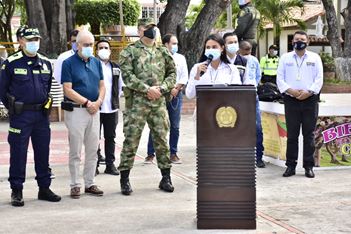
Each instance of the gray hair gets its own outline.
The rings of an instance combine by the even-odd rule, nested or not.
[[[92,33],[90,31],[86,30],[81,30],[83,31],[79,31],[79,33],[77,35],[76,42],[78,43],[82,40],[80,39],[86,36],[90,37],[94,39],[94,37]]]

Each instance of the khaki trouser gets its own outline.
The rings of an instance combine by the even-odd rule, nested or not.
[[[74,108],[74,111],[71,112],[65,111],[64,120],[69,132],[69,167],[71,178],[71,188],[76,187],[80,187],[81,185],[79,182],[79,170],[81,158],[81,153],[82,145],[84,142],[85,150],[85,159],[83,175],[85,187],[87,188],[94,185],[94,180],[95,172],[97,161],[97,153],[99,141],[99,120],[100,116],[98,112],[97,114],[91,115],[87,112],[86,108]]]

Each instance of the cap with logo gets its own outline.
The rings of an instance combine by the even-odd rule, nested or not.
[[[272,44],[269,48],[270,51],[270,49],[279,50],[278,46],[273,44],[273,46]]]
[[[39,31],[37,28],[26,28],[23,33],[23,38],[28,39],[37,38],[41,38]]]
[[[24,30],[28,28],[28,26],[27,25],[23,25],[21,26],[17,29],[16,34],[17,38],[22,38],[23,36]]]
[[[151,25],[156,26],[156,24],[152,18],[140,18],[142,19],[138,19],[138,27],[141,26],[146,26]]]

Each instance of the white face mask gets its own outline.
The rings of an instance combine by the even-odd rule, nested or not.
[[[110,54],[111,54],[110,50],[106,49],[100,49],[98,52],[99,59],[100,58],[103,60],[108,60],[110,58]]]
[[[277,56],[278,52],[277,50],[273,50],[272,54],[273,56]]]
[[[213,60],[216,60],[220,58],[221,54],[221,53],[220,49],[206,49],[205,52],[205,56],[208,57],[210,56],[208,55],[212,55],[213,56]]]
[[[233,44],[228,44],[226,47],[226,51],[231,54],[237,54],[235,53],[239,50],[239,46],[238,43],[231,43]]]

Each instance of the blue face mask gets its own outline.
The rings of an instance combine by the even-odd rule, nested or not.
[[[205,56],[208,57],[210,56],[208,55],[212,55],[213,56],[213,60],[216,60],[220,58],[221,54],[221,53],[220,49],[206,49],[205,52]]]
[[[30,54],[35,55],[39,49],[40,45],[39,41],[29,41],[31,42],[26,42],[25,45],[25,50]]]
[[[83,57],[88,58],[93,56],[93,48],[91,47],[82,47],[82,52],[81,52],[83,56]]]
[[[71,46],[72,50],[76,52],[78,49],[78,47],[77,42],[72,42]]]
[[[227,52],[229,52],[231,54],[236,54],[239,49],[239,47],[238,43],[231,43],[233,44],[228,44],[226,47]]]
[[[245,5],[246,4],[246,0],[238,0],[238,4],[241,5]]]
[[[178,45],[172,45],[171,49],[171,53],[174,54],[178,52]]]

